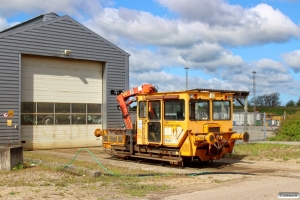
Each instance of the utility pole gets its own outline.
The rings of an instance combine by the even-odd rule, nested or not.
[[[256,88],[255,77],[256,71],[251,72],[253,73],[253,97],[254,101],[253,112],[256,112]]]
[[[186,90],[188,90],[188,69],[190,68],[186,67],[185,66],[186,74]]]

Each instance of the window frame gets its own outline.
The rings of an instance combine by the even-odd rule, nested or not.
[[[139,101],[138,104],[138,117],[141,118],[146,118],[147,116],[147,101]]]
[[[50,102],[21,102],[21,125],[39,125],[37,126],[46,125],[85,125],[98,124],[102,124],[102,104],[92,103],[72,103]],[[69,108],[66,113],[61,110],[56,110],[56,104],[69,104]],[[53,104],[53,112],[45,112],[45,110],[39,111],[38,107],[43,108],[43,104],[45,104],[47,108]],[[85,108],[84,109],[76,110],[80,112],[72,112],[73,105],[77,104],[83,104],[80,106]],[[59,124],[59,117],[68,118],[70,123],[66,123],[68,120],[65,120],[65,123]],[[28,109],[23,112],[24,106],[26,109],[26,104],[33,105],[33,108]],[[97,112],[93,112],[87,108],[94,106],[97,108]]]
[[[209,100],[197,99],[190,99],[189,102],[189,120],[196,121],[206,121],[210,120],[211,116],[210,109],[210,102]],[[207,119],[201,119],[200,116],[198,120],[196,116],[198,114],[200,115],[201,113],[196,113],[195,111],[194,117],[193,119],[191,115],[192,113],[191,107],[191,103],[193,103],[193,102],[198,105],[198,103],[205,102],[207,103]]]
[[[213,100],[212,103],[212,119],[216,121],[230,121],[232,118],[232,114],[231,109],[232,111],[232,105],[230,100]],[[228,117],[229,118],[224,119],[226,118],[222,119],[223,118],[217,118],[213,117],[215,116],[215,106],[214,102],[224,102],[222,103],[228,102],[228,104],[227,108],[229,108]],[[221,116],[223,113],[223,115],[227,113],[226,112],[224,113],[220,112]]]
[[[164,120],[171,121],[184,121],[186,117],[185,100],[183,99],[171,99],[169,100],[165,100],[164,103]],[[172,105],[174,106],[178,106],[179,104],[179,108],[176,109],[175,107],[173,110],[173,112],[168,112],[168,108],[165,107],[169,106],[173,106],[171,105],[175,103],[173,102],[178,102],[178,105]],[[171,115],[171,116],[167,116],[167,114],[170,115]],[[167,104],[170,102],[170,105]],[[172,114],[173,114],[173,118],[172,118]]]
[[[160,121],[162,116],[161,115],[161,101],[159,100],[150,100],[152,101],[148,101],[147,106],[147,115],[149,120],[156,120]],[[158,109],[158,113],[154,110],[155,113],[151,113],[150,110],[150,104],[153,103],[158,103]],[[153,108],[156,109],[157,107]]]

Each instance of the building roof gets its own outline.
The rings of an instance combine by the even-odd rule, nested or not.
[[[198,88],[194,88],[196,89],[187,90],[190,91],[195,91],[195,90],[199,92],[211,92],[226,93],[234,93],[234,97],[239,98],[244,98],[248,96],[249,96],[250,92],[249,91],[245,91],[231,90],[226,90],[214,89]]]
[[[96,37],[97,38],[104,42],[109,46],[119,51],[123,54],[129,57],[131,55],[119,47],[112,43],[83,25],[78,22],[67,15],[63,16],[60,16],[53,12],[49,12],[49,13],[42,14],[38,16],[16,25],[0,32],[0,38],[2,37],[6,37],[12,35],[16,33],[20,33],[40,27],[45,26],[49,24],[64,20],[69,20],[71,21],[79,27],[90,33]]]
[[[35,24],[41,23],[46,21],[51,20],[51,19],[60,17],[60,16],[53,12],[48,12],[50,13],[45,13],[35,17],[26,21],[9,28],[4,30],[0,32],[0,34],[6,32],[13,30],[14,30],[28,26]]]

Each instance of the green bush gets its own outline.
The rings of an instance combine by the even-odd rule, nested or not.
[[[292,115],[288,115],[285,120],[282,121],[281,125],[278,130],[276,134],[277,135],[268,139],[271,140],[290,141],[300,141],[300,112],[298,112]]]

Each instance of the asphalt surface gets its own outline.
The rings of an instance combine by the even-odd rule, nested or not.
[[[290,177],[270,176],[260,176],[254,179],[248,180],[238,183],[233,184],[229,187],[227,186],[223,186],[206,190],[200,191],[196,191],[192,193],[186,193],[178,195],[171,196],[161,199],[164,200],[197,200],[199,199],[204,200],[235,199],[259,200],[264,199],[268,200],[281,199],[278,195],[280,193],[290,193],[298,195],[294,198],[281,198],[284,199],[300,199],[300,173],[294,175]],[[252,143],[264,143],[277,144],[296,145],[300,145],[300,142],[280,141],[253,141]]]
[[[299,168],[295,167],[287,166],[279,168],[272,165],[277,164],[270,162],[269,165],[260,167],[259,164],[255,169],[250,167],[256,162],[247,162],[244,164],[240,163],[239,167],[232,167],[231,165],[232,163],[228,163],[231,170],[250,172],[252,172],[257,175],[250,178],[228,184],[225,184],[219,187],[207,189],[204,190],[167,196],[168,197],[159,198],[159,200],[218,200],[237,200],[241,199],[254,200],[259,200],[264,199],[268,200],[281,199],[300,199],[300,163]],[[272,141],[253,141],[249,143],[266,143],[277,144],[296,145],[300,145],[300,142]],[[286,198],[278,197],[281,193],[296,195],[292,198],[284,197]],[[145,200],[153,200],[153,198],[134,198],[132,199]],[[225,166],[224,171],[228,170]],[[246,166],[250,166],[249,170]]]
[[[269,200],[279,199],[278,194],[282,192],[291,192],[295,193],[296,192],[300,193],[300,178],[282,177],[258,177],[257,179],[245,181],[231,185],[230,187],[224,186],[219,187],[201,191],[196,191],[192,193],[188,193],[166,197],[161,200],[212,200],[229,199],[231,200],[236,199],[259,200],[266,199],[264,200]],[[287,199],[293,199],[291,198],[284,198]],[[297,199],[299,199],[299,193]]]

